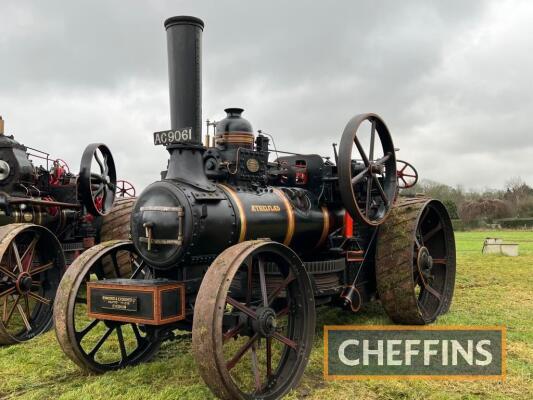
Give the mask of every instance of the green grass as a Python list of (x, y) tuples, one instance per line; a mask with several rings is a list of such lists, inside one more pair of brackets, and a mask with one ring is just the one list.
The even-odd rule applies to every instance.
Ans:
[[(397, 399), (411, 399), (530, 398), (533, 391), (533, 232), (518, 232), (510, 231), (488, 232), (456, 232), (458, 255), (458, 271), (454, 301), (450, 313), (440, 318), (437, 325), (507, 325), (508, 373), (506, 382), (478, 381), (463, 382), (455, 381), (381, 381), (377, 380), (326, 382), (322, 376), (323, 349), (322, 340), (322, 325), (327, 324), (390, 324), (379, 304), (368, 305), (357, 316), (338, 309), (319, 309), (316, 341), (310, 362), (300, 385), (287, 399)], [(0, 399), (138, 399), (208, 399), (213, 397), (198, 375), (191, 353), (189, 341), (166, 343), (153, 362), (100, 376), (86, 376), (64, 356), (56, 342), (53, 331), (21, 345), (0, 348)], [(520, 256), (514, 258), (502, 256), (481, 256), (481, 248), (484, 237), (496, 237), (520, 242)]]

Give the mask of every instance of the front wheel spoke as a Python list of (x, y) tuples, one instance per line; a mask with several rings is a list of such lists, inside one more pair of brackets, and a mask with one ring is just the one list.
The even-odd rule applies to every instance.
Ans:
[(48, 263), (38, 267), (30, 269), (30, 275), (33, 276), (34, 276), (50, 269), (54, 266), (54, 262), (50, 262)]
[(280, 334), (281, 333), (275, 332), (272, 335), (272, 337), (282, 343), (295, 350), (297, 349), (297, 343), (289, 338)]
[(93, 320), (92, 322), (81, 331), (75, 333), (75, 335), (78, 341), (81, 342), (81, 341), (91, 330), (97, 326), (100, 321), (101, 320)]
[(259, 333), (255, 333), (237, 352), (235, 355), (226, 365), (227, 370), (229, 371), (234, 368), (237, 363), (241, 360), (243, 355), (249, 350), (254, 343), (259, 337)]
[(127, 358), (127, 353), (125, 345), (124, 337), (123, 335), (122, 328), (119, 324), (116, 328), (117, 337), (121, 354), (122, 364)]
[(258, 364), (258, 359), (256, 350), (256, 346), (255, 342), (252, 344), (251, 351), (252, 367), (253, 371), (256, 390), (259, 391), (261, 388), (261, 381)]
[(257, 314), (251, 309), (243, 304), (232, 298), (228, 296), (225, 301), (232, 306), (250, 317), (254, 319), (257, 319)]
[(259, 271), (260, 283), (260, 288), (262, 296), (263, 301), (263, 305), (268, 308), (268, 295), (266, 285), (265, 268), (264, 261), (261, 257), (258, 262)]
[(266, 364), (267, 372), (266, 370), (267, 376), (267, 380), (269, 379), (272, 374), (272, 341), (271, 337), (267, 337), (266, 342)]
[(283, 316), (288, 315), (290, 311), (290, 307), (288, 306), (284, 308), (283, 309), (276, 313), (276, 317), (279, 318)]
[(50, 305), (51, 304), (51, 300), (43, 297), (35, 293), (31, 292), (29, 292), (28, 295), (38, 301), (46, 305)]
[(447, 263), (447, 259), (445, 258), (433, 258), (433, 264), (446, 265)]
[(108, 338), (115, 328), (114, 327), (110, 327), (104, 334), (89, 353), (87, 354), (90, 358), (94, 360), (94, 358), (100, 349)]
[(142, 259), (140, 263), (137, 262), (137, 260), (132, 260), (132, 262), (135, 266), (136, 268), (132, 275), (131, 274), (130, 279), (134, 279), (137, 278), (137, 277), (144, 268), (144, 262)]
[(143, 340), (142, 336), (141, 336), (138, 328), (136, 324), (132, 323), (131, 326), (137, 341), (138, 345), (140, 345)]
[(426, 243), (434, 236), (443, 229), (442, 224), (439, 222), (435, 227), (424, 235), (423, 238), (424, 243)]
[(1, 272), (5, 275), (13, 280), (17, 280), (17, 276), (11, 271), (10, 271), (6, 268), (2, 266), (0, 266), (0, 272)]
[(223, 334), (223, 343), (225, 343), (230, 339), (236, 336), (240, 331), (244, 325), (243, 323), (239, 323), (239, 324), (231, 328)]
[(289, 274), (281, 284), (272, 292), (271, 293), (268, 299), (268, 301), (269, 307), (281, 292), (284, 289), (292, 282), (295, 278), (293, 274), (289, 272)]

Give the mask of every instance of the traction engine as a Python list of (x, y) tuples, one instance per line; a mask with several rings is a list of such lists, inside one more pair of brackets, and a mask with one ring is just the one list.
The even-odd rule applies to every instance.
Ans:
[[(426, 197), (399, 197), (398, 190), (416, 183), (417, 173), (409, 164), (399, 164), (389, 129), (378, 115), (371, 113), (356, 115), (346, 125), (333, 161), (319, 155), (277, 151), (268, 134), (255, 134), (240, 108), (228, 108), (226, 118), (216, 123), (215, 136), (202, 142), (201, 87), (201, 36), (205, 24), (195, 17), (172, 17), (165, 22), (168, 45), (171, 115), (171, 130), (154, 133), (154, 145), (164, 145), (171, 156), (160, 180), (149, 185), (136, 200), (131, 215), (131, 240), (104, 242), (88, 250), (75, 261), (60, 284), (55, 309), (56, 335), (65, 353), (82, 368), (94, 372), (104, 372), (150, 360), (163, 341), (177, 338), (176, 330), (192, 331), (192, 350), (201, 375), (211, 390), (222, 399), (278, 399), (297, 385), (308, 362), (315, 332), (315, 308), (319, 305), (342, 306), (349, 312), (356, 312), (367, 303), (379, 299), (390, 318), (398, 324), (429, 324), (449, 309), (454, 287), (455, 261), (454, 237), (450, 219), (443, 203)], [(107, 272), (113, 263), (128, 273), (118, 277)]]
[[(112, 209), (114, 202), (116, 186), (115, 166), (109, 149), (104, 144), (91, 144), (85, 150), (82, 157), (79, 175), (73, 174), (64, 160), (51, 158), (48, 153), (23, 145), (10, 136), (4, 134), (4, 122), (0, 116), (0, 346), (29, 340), (47, 330), (52, 326), (53, 301), (63, 272), (81, 253), (103, 239), (128, 238), (124, 233), (113, 230)], [(33, 162), (40, 162), (40, 167)], [(129, 200), (130, 207), (134, 200)]]

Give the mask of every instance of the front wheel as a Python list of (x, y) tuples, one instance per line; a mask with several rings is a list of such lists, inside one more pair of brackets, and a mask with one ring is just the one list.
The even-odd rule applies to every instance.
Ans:
[(302, 262), (294, 252), (282, 244), (265, 240), (243, 242), (227, 249), (217, 257), (205, 275), (196, 300), (193, 327), (193, 352), (202, 377), (213, 392), (221, 399), (278, 399), (297, 385), (306, 367), (312, 346), (315, 326), (315, 307), (311, 282)]
[[(140, 324), (98, 320), (89, 317), (87, 311), (87, 282), (116, 278), (145, 279), (147, 269), (142, 261), (136, 254), (130, 241), (115, 240), (103, 243), (89, 249), (74, 261), (65, 274), (60, 284), (54, 306), (54, 319), (57, 339), (62, 349), (68, 357), (84, 370), (99, 373), (110, 371), (147, 361), (159, 350), (160, 340), (150, 326)], [(131, 264), (126, 269), (124, 264)]]

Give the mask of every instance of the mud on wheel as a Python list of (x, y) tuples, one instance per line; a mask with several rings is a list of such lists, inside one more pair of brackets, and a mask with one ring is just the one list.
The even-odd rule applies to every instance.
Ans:
[[(135, 198), (117, 198), (114, 203), (111, 211), (102, 218), (102, 224), (99, 231), (99, 242), (103, 242), (111, 240), (129, 240), (130, 236), (130, 220), (133, 207), (136, 200)], [(116, 278), (125, 277), (132, 273), (130, 259), (128, 254), (123, 252), (119, 254), (118, 265), (118, 269), (115, 270), (115, 266), (107, 259), (103, 259), (103, 267), (107, 278)]]
[(258, 240), (240, 243), (227, 249), (217, 257), (205, 275), (196, 302), (193, 326), (193, 352), (202, 377), (214, 393), (222, 399), (278, 399), (297, 385), (306, 367), (313, 342), (315, 319), (314, 298), (309, 277), (302, 263), (293, 251), (279, 243)]
[(52, 311), (53, 303), (65, 264), (64, 258), (60, 244), (54, 234), (44, 227), (31, 224), (10, 224), (0, 228), (0, 345), (12, 344), (29, 340), (49, 329), (52, 323)]
[(390, 318), (396, 323), (409, 324), (427, 324), (432, 322), (441, 314), (447, 312), (450, 306), (454, 290), (456, 265), (454, 236), (450, 218), (444, 205), (440, 201), (421, 198), (404, 199), (396, 204), (389, 218), (379, 229), (376, 253), (376, 278), (378, 291), (381, 302)]
[[(119, 274), (120, 260), (128, 259), (131, 265), (128, 269), (134, 272), (121, 278), (144, 279), (146, 268), (143, 261), (136, 256), (131, 242), (116, 240), (100, 244), (86, 251), (70, 266), (60, 284), (54, 308), (54, 319), (57, 338), (61, 347), (68, 357), (84, 370), (99, 373), (117, 369), (149, 360), (158, 350), (160, 343), (152, 328), (142, 324), (105, 321), (90, 318), (87, 313), (86, 282), (114, 278)], [(107, 272), (103, 269), (106, 263), (114, 267)]]

